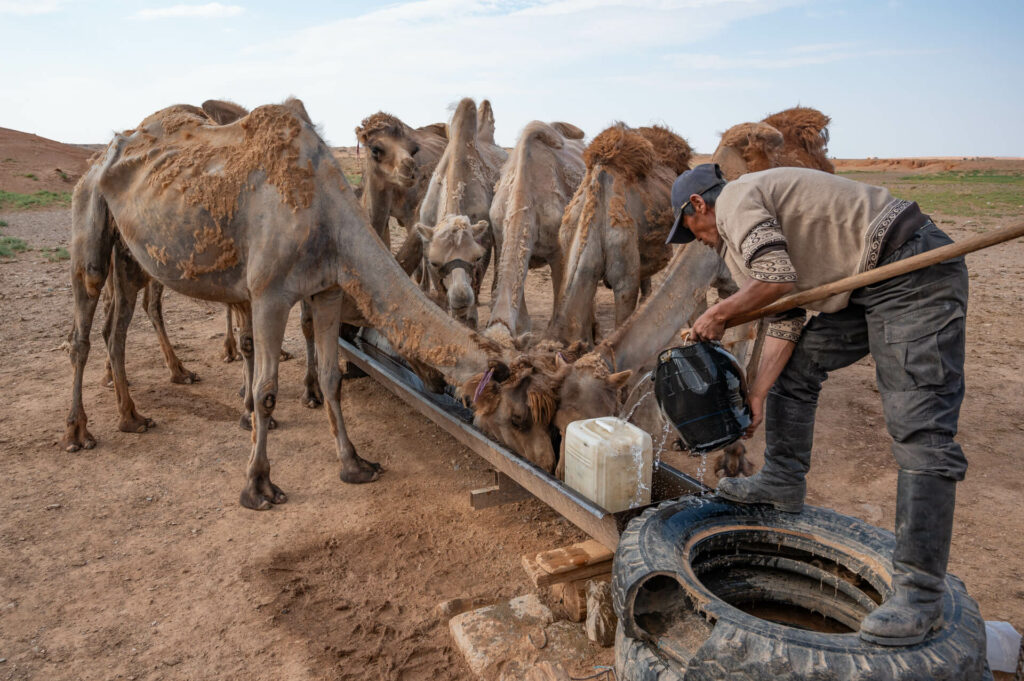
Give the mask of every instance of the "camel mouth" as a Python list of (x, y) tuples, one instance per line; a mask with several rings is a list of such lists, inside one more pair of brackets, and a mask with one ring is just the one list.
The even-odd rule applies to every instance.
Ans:
[(412, 187), (415, 183), (416, 179), (413, 174), (397, 173), (396, 176), (398, 183), (404, 187), (408, 188)]

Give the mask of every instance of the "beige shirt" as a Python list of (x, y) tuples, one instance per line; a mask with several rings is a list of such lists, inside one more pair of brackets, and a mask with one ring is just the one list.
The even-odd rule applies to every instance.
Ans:
[[(745, 175), (727, 184), (715, 203), (717, 226), (726, 248), (725, 261), (740, 287), (749, 279), (793, 283), (797, 291), (805, 290), (871, 269), (877, 265), (887, 231), (896, 220), (913, 203), (894, 198), (886, 189), (858, 182), (820, 171), (801, 168), (777, 168)], [(848, 291), (808, 305), (812, 309), (824, 312), (835, 312), (847, 306), (850, 295)], [(769, 333), (792, 340), (791, 327), (789, 334)]]

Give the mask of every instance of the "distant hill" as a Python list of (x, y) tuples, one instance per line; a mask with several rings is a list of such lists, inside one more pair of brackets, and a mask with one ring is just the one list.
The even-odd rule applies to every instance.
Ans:
[(55, 192), (70, 192), (87, 168), (89, 160), (98, 148), (102, 149), (105, 145), (82, 145), (66, 144), (35, 135), (0, 127), (0, 190), (28, 194), (43, 190)]

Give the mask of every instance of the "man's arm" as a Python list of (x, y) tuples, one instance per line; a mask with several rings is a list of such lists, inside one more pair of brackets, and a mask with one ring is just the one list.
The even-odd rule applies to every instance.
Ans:
[(751, 410), (752, 420), (743, 437), (748, 440), (761, 424), (763, 420), (765, 400), (769, 391), (788, 362), (796, 346), (795, 342), (768, 335), (765, 339), (761, 362), (754, 383), (748, 387), (748, 400)]
[(724, 334), (725, 326), (728, 320), (746, 313), (752, 312), (773, 302), (792, 291), (795, 285), (789, 282), (772, 283), (750, 278), (738, 292), (712, 306), (701, 315), (692, 327), (692, 336), (699, 340), (720, 340)]

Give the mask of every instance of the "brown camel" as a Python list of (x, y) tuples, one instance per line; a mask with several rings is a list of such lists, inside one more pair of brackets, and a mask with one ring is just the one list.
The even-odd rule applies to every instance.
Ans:
[(765, 123), (742, 123), (729, 128), (723, 135), (711, 161), (720, 165), (726, 178), (731, 181), (744, 174), (781, 166), (781, 153), (785, 141), (780, 131)]
[(812, 168), (831, 173), (835, 172), (834, 164), (827, 158), (827, 145), (829, 138), (828, 126), (831, 118), (818, 110), (807, 107), (795, 107), (768, 116), (762, 121), (780, 131), (784, 139), (780, 165)]
[[(585, 152), (586, 175), (564, 213), (559, 239), (564, 261), (564, 272), (554, 314), (545, 335), (567, 343), (580, 339), (590, 347), (594, 341), (593, 301), (597, 286), (603, 279), (614, 292), (616, 326), (622, 324), (635, 307), (641, 288), (649, 289), (649, 278), (667, 265), (672, 252), (664, 242), (672, 222), (670, 191), (679, 169), (689, 166), (690, 147), (682, 139), (664, 128), (631, 129), (620, 123), (605, 130), (594, 139)], [(665, 144), (665, 138), (673, 139), (674, 145)], [(656, 147), (649, 138), (659, 142)]]
[(414, 130), (395, 116), (382, 112), (378, 112), (364, 119), (355, 130), (358, 142), (366, 149), (362, 162), (362, 203), (368, 214), (372, 225), (386, 245), (390, 248), (389, 217), (395, 217), (400, 225), (410, 230), (415, 223), (417, 209), (425, 194), (431, 176), (447, 145), (447, 137), (438, 133), (438, 124)]
[(110, 345), (118, 400), (132, 424), (143, 430), (152, 422), (136, 412), (124, 375), (124, 341), (140, 282), (132, 267), (185, 295), (228, 304), (252, 320), (242, 324), (241, 348), (246, 357), (247, 403), (255, 405), (251, 453), (240, 503), (248, 508), (265, 509), (287, 498), (271, 481), (267, 449), (268, 421), (276, 405), (279, 352), (290, 308), (305, 297), (310, 300), (321, 386), (326, 398), (328, 419), (341, 463), (341, 480), (354, 483), (377, 480), (382, 468), (359, 457), (345, 430), (340, 404), (341, 376), (337, 361), (337, 339), (344, 303), (361, 313), (400, 353), (436, 367), (451, 384), (460, 385), (489, 366), (499, 382), (508, 376), (500, 348), (457, 323), (425, 298), (400, 269), (372, 230), (329, 149), (319, 137), (300, 102), (291, 99), (283, 105), (260, 107), (234, 124), (216, 127), (199, 108), (180, 104), (147, 117), (137, 129), (118, 134), (75, 188), (72, 207), (71, 273), (76, 316), (70, 354), (74, 371), (72, 403), (62, 444), (69, 452), (94, 446), (82, 400), (82, 380), (90, 346), (90, 330), (99, 295), (110, 270), (114, 280), (116, 320)]
[[(481, 109), (485, 110), (483, 136), (479, 135), (478, 111), (473, 99), (465, 98), (458, 104), (449, 126), (449, 143), (435, 169), (420, 208), (420, 221), (429, 226), (437, 226), (447, 215), (465, 215), (471, 223), (488, 220), (490, 207), (501, 166), (507, 158), (508, 153), (493, 143), (493, 114), (488, 100), (481, 102)], [(477, 267), (475, 297), (479, 297), (479, 288), (490, 262), (493, 239), (489, 228), (482, 243), (486, 250)], [(399, 255), (401, 261), (406, 255)]]
[(553, 293), (560, 289), (562, 274), (562, 256), (558, 239), (562, 216), (569, 201), (579, 186), (586, 171), (583, 159), (583, 131), (567, 123), (533, 121), (525, 127), (515, 148), (503, 167), (490, 210), (490, 221), (499, 258), (496, 273), (496, 288), (486, 335), (503, 341), (530, 330), (530, 320), (525, 299), (525, 285), (528, 268), (546, 265), (550, 267)]
[(438, 296), (435, 301), (455, 318), (473, 329), (477, 327), (478, 318), (475, 291), (479, 289), (479, 282), (475, 279), (479, 272), (479, 263), (485, 252), (484, 246), (488, 225), (487, 220), (471, 225), (467, 216), (448, 215), (435, 228), (418, 223), (414, 227), (424, 244), (425, 261), (432, 288)]

